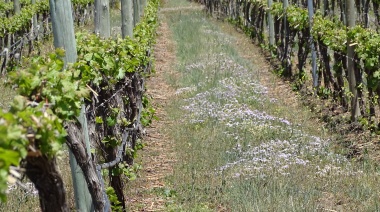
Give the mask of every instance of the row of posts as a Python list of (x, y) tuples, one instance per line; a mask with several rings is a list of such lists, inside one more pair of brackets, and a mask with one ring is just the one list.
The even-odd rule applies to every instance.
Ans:
[[(73, 185), (74, 189), (75, 201), (77, 210), (82, 212), (93, 211), (93, 202), (87, 186), (86, 181), (81, 169), (77, 163), (74, 156), (70, 150), (70, 164), (72, 172)], [(121, 14), (122, 24), (121, 29), (122, 37), (125, 38), (126, 36), (133, 37), (133, 28), (140, 22), (140, 18), (147, 3), (147, 0), (121, 0)], [(98, 20), (95, 20), (95, 33), (104, 38), (110, 37), (111, 33), (110, 25), (109, 0), (95, 0), (95, 13), (99, 13), (102, 14), (94, 17), (98, 17)], [(90, 145), (86, 115), (85, 107), (86, 106), (82, 105), (81, 115), (78, 119), (82, 126), (83, 132), (83, 137), (85, 142), (88, 155), (91, 156), (90, 149)], [(106, 201), (106, 206), (110, 204)]]

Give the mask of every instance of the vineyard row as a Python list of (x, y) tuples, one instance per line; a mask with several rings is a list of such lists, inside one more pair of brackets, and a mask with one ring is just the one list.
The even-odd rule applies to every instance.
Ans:
[[(359, 120), (363, 126), (369, 128), (374, 132), (378, 132), (379, 110), (380, 100), (380, 36), (375, 30), (357, 25), (353, 27), (348, 27), (336, 16), (328, 17), (323, 15), (318, 9), (311, 20), (307, 9), (294, 5), (284, 8), (284, 4), (280, 2), (274, 2), (269, 8), (265, 1), (231, 0), (205, 0), (200, 2), (205, 4), (209, 12), (229, 19), (240, 27), (254, 40), (261, 44), (265, 43), (267, 47), (281, 62), (279, 73), (288, 78), (293, 80), (293, 88), (297, 90), (303, 90), (311, 85), (320, 98), (333, 99), (335, 103), (329, 110), (343, 112), (356, 110), (353, 106), (349, 104), (353, 97), (353, 91), (357, 92), (357, 103), (359, 115), (355, 121)], [(304, 71), (313, 49), (316, 53), (316, 75), (312, 77), (315, 82), (309, 82), (310, 75)], [(270, 38), (267, 30), (269, 15), (273, 16), (274, 38), (274, 45), (270, 46), (268, 42)], [(350, 73), (348, 65), (349, 60), (353, 61), (353, 69), (356, 82), (353, 89), (349, 89), (349, 81), (348, 77)], [(348, 47), (354, 47), (354, 56), (349, 56), (347, 52)]]
[[(7, 182), (16, 176), (9, 171), (11, 166), (19, 167), (22, 160), (25, 173), (39, 191), (41, 210), (67, 211), (64, 185), (55, 161), (56, 154), (65, 143), (72, 152), (84, 175), (96, 211), (109, 211), (109, 202), (113, 212), (125, 207), (123, 188), (125, 178), (132, 179), (136, 168), (133, 161), (136, 156), (136, 151), (143, 147), (139, 141), (143, 126), (149, 125), (154, 115), (154, 110), (150, 105), (148, 97), (144, 96), (145, 86), (145, 76), (149, 75), (152, 68), (151, 55), (157, 24), (158, 0), (151, 0), (145, 8), (143, 17), (133, 30), (133, 37), (117, 38), (101, 38), (95, 34), (91, 35), (80, 33), (76, 35), (76, 47), (77, 59), (75, 63), (66, 66), (64, 61), (65, 51), (58, 48), (54, 54), (33, 58), (31, 67), (11, 71), (8, 76), (10, 85), (17, 85), (17, 94), (9, 111), (0, 111), (0, 183), (0, 196), (2, 200), (6, 199)], [(90, 142), (92, 152), (86, 151), (85, 136)], [(104, 185), (103, 177), (108, 177), (109, 186)]]

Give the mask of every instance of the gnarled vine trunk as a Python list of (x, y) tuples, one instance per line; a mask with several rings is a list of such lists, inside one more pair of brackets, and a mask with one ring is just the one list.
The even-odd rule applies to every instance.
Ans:
[(52, 212), (50, 211), (60, 212), (64, 212), (69, 211), (66, 202), (65, 191), (62, 179), (58, 170), (55, 157), (51, 158), (45, 155), (39, 155), (35, 156), (27, 156), (26, 161), (26, 174), (29, 179), (33, 182), (39, 193), (39, 199), (40, 203), (41, 211)]
[(104, 212), (105, 208), (106, 197), (103, 195), (105, 194), (102, 188), (96, 172), (96, 166), (94, 162), (91, 158), (87, 153), (85, 145), (81, 138), (83, 134), (80, 125), (77, 123), (67, 123), (67, 134), (68, 132), (67, 140), (67, 144), (75, 157), (76, 161), (82, 170), (86, 180), (88, 187), (90, 193), (92, 198), (95, 211)]

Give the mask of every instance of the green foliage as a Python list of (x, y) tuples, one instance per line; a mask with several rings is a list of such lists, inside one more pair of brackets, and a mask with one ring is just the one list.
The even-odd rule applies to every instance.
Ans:
[(36, 107), (31, 107), (28, 99), (22, 96), (16, 96), (9, 112), (4, 112), (0, 111), (0, 175), (5, 176), (0, 178), (0, 194), (1, 200), (5, 200), (5, 192), (7, 188), (7, 177), (9, 174), (9, 168), (11, 165), (18, 166), (21, 159), (26, 157), (27, 155), (31, 157), (43, 154), (50, 156), (55, 155), (65, 141), (66, 133), (61, 120), (50, 108), (47, 108), (45, 103), (41, 102)]
[(44, 101), (45, 103), (49, 104), (51, 108), (57, 116), (63, 120), (68, 120), (73, 119), (78, 116), (81, 108), (81, 103), (80, 99), (89, 95), (89, 90), (81, 80), (79, 71), (64, 69), (63, 71), (64, 61), (61, 59), (63, 52), (59, 50), (57, 50), (56, 54), (50, 54), (48, 58), (38, 57), (34, 59), (31, 67), (27, 69), (15, 71), (9, 74), (11, 84), (15, 84), (19, 86), (18, 93), (23, 96), (27, 97), (29, 101), (38, 102)]
[(97, 117), (96, 116), (95, 121), (97, 124), (101, 124), (104, 123), (102, 117)]
[[(124, 39), (119, 38), (115, 39), (102, 39), (95, 35), (77, 34), (78, 46), (77, 46), (79, 62), (77, 68), (81, 71), (81, 75), (86, 84), (91, 82), (99, 86), (103, 80), (106, 80), (108, 84), (113, 84), (126, 77), (128, 73), (133, 73), (139, 71), (143, 71), (139, 69), (145, 66), (150, 62), (150, 58), (147, 56), (147, 52), (151, 51), (152, 42), (155, 36), (155, 32), (157, 25), (157, 15), (154, 14), (157, 12), (157, 1), (153, 1), (146, 7), (146, 14), (138, 25), (137, 24), (134, 30), (134, 38), (132, 39), (128, 37)], [(102, 78), (107, 75), (107, 79)]]
[[(355, 45), (355, 51), (359, 59), (363, 60), (365, 69), (373, 71), (379, 69), (379, 64), (380, 44), (380, 35), (376, 31), (369, 29), (362, 28), (361, 26), (356, 26), (348, 31), (348, 35), (352, 41), (352, 45)], [(372, 77), (378, 79), (378, 73), (374, 72)]]
[[(31, 25), (31, 20), (34, 15), (39, 14), (45, 14), (49, 13), (49, 0), (37, 0), (35, 4), (31, 4), (31, 0), (21, 0), (20, 3), (23, 6), (19, 14), (16, 14), (8, 18), (0, 18), (0, 37), (3, 37), (8, 34), (12, 34), (21, 31), (28, 32)], [(0, 2), (0, 17), (5, 17), (5, 14), (13, 11), (13, 1), (7, 3), (3, 2)], [(93, 0), (75, 0), (71, 2), (75, 8), (81, 6), (85, 6), (95, 1)]]
[(115, 176), (123, 175), (127, 177), (128, 179), (128, 180), (132, 181), (136, 179), (137, 177), (137, 173), (141, 168), (141, 166), (139, 164), (135, 163), (133, 165), (129, 165), (125, 163), (119, 163), (118, 166), (114, 167), (112, 170), (112, 175)]
[(105, 136), (107, 137), (103, 138), (102, 143), (104, 143), (107, 147), (111, 147), (114, 148), (120, 145), (121, 143), (121, 141), (114, 137), (109, 136)]
[(13, 3), (11, 0), (10, 2), (0, 1), (0, 15), (3, 17), (5, 17), (6, 14), (11, 12), (13, 9)]
[[(14, 9), (13, 5), (13, 1), (7, 1), (1, 0), (0, 3), (0, 17), (5, 17), (6, 14), (13, 15)], [(25, 7), (30, 5), (31, 3), (31, 1), (29, 0), (20, 0), (20, 3), (21, 7)]]
[(119, 212), (123, 211), (123, 209), (121, 205), (121, 203), (118, 199), (114, 189), (111, 187), (107, 187), (106, 189), (106, 193), (109, 198), (110, 201), (112, 205), (111, 206), (112, 211)]
[(75, 10), (77, 7), (81, 7), (86, 6), (89, 4), (94, 3), (94, 0), (73, 0), (71, 1), (74, 7), (73, 9)]
[(328, 20), (324, 18), (320, 15), (316, 15), (314, 18), (314, 21), (311, 34), (313, 35), (314, 39), (323, 42), (326, 46), (330, 48), (334, 51), (336, 51), (344, 53), (346, 52), (346, 45), (347, 37), (346, 28), (341, 22)]
[(128, 37), (124, 39), (119, 38), (115, 40), (111, 38), (107, 39), (103, 39), (93, 34), (90, 35), (86, 34), (77, 34), (77, 38), (78, 44), (77, 43), (78, 59), (78, 68), (81, 72), (82, 79), (86, 83), (92, 83), (98, 86), (103, 82), (112, 85), (125, 78), (128, 73), (132, 73), (138, 70), (139, 67), (146, 63), (147, 57), (145, 56), (145, 52), (141, 51), (141, 47), (138, 42)]
[[(37, 57), (33, 61), (33, 65), (27, 69), (22, 69), (9, 73), (9, 84), (18, 84), (17, 95), (14, 100), (9, 111), (5, 112), (0, 111), (0, 148), (3, 153), (0, 159), (0, 171), (2, 175), (8, 175), (10, 165), (18, 166), (20, 160), (28, 155), (31, 157), (43, 154), (51, 157), (55, 155), (65, 141), (66, 133), (63, 124), (64, 121), (72, 120), (79, 115), (81, 103), (81, 99), (89, 94), (88, 90), (80, 80), (79, 75), (70, 69), (63, 69), (63, 61), (60, 59), (63, 55), (62, 50), (57, 50), (56, 54), (50, 54), (48, 58)], [(0, 195), (4, 201), (7, 177), (0, 180)]]
[(305, 72), (299, 72), (301, 73), (297, 73), (294, 82), (291, 83), (291, 87), (293, 91), (297, 91), (301, 90), (305, 83), (308, 79), (307, 74), (306, 76)]
[(156, 110), (153, 107), (150, 102), (148, 97), (144, 95), (142, 98), (143, 109), (141, 113), (141, 120), (140, 120), (143, 126), (148, 126), (153, 122), (151, 121), (156, 120), (158, 119), (155, 115)]
[[(9, 84), (18, 86), (16, 96), (8, 112), (0, 111), (0, 200), (5, 201), (6, 197), (7, 182), (10, 166), (18, 166), (21, 160), (26, 157), (45, 156), (52, 157), (59, 151), (66, 139), (67, 134), (63, 124), (70, 121), (77, 121), (84, 98), (88, 98), (90, 94), (89, 85), (93, 85), (105, 90), (111, 90), (116, 83), (126, 80), (134, 74), (140, 74), (142, 68), (152, 60), (147, 56), (147, 52), (151, 51), (151, 47), (157, 25), (157, 14), (158, 0), (151, 1), (146, 9), (145, 15), (140, 23), (136, 26), (134, 39), (108, 39), (104, 40), (94, 35), (77, 34), (78, 52), (78, 62), (64, 68), (63, 56), (64, 52), (58, 49), (55, 53), (44, 57), (37, 57), (33, 59), (30, 67), (9, 72)], [(24, 8), (20, 14), (8, 19), (0, 19), (0, 37), (8, 33), (12, 33), (29, 26), (30, 18), (37, 13), (48, 11), (48, 1), (41, 1), (36, 4)], [(133, 121), (122, 118), (118, 120), (120, 109), (116, 108), (109, 108), (111, 112), (105, 119), (99, 117), (95, 117), (96, 124), (106, 124), (110, 127), (120, 124), (126, 127)], [(122, 173), (130, 179), (136, 178), (134, 174), (139, 166), (123, 167)], [(120, 140), (114, 137), (106, 137), (102, 141), (112, 148), (120, 145)], [(113, 198), (115, 193), (109, 188), (107, 192), (115, 205), (119, 204)], [(143, 146), (139, 144), (130, 154), (136, 157), (136, 150)], [(77, 4), (86, 4), (90, 1), (76, 1)], [(152, 114), (155, 110), (150, 107), (147, 113)], [(112, 211), (118, 211), (119, 209), (115, 206)], [(144, 105), (148, 108), (146, 101)]]
[(283, 16), (284, 11), (283, 7), (283, 3), (279, 2), (274, 2), (271, 7), (270, 9), (269, 7), (269, 9), (272, 14), (272, 15), (277, 16)]
[(292, 7), (288, 7), (286, 13), (290, 28), (294, 30), (298, 30), (301, 31), (307, 28), (309, 28), (308, 13), (309, 12), (305, 9), (299, 8), (300, 7), (290, 6)]
[(319, 86), (317, 92), (318, 96), (319, 96), (324, 99), (328, 99), (328, 98), (331, 94), (332, 93), (330, 89), (323, 86)]
[[(48, 13), (49, 11), (49, 2), (45, 0), (40, 0), (42, 1), (37, 1), (36, 4), (32, 4), (22, 8), (19, 14), (17, 14), (9, 18), (1, 18), (0, 21), (0, 37), (3, 37), (8, 34), (12, 34), (18, 31), (28, 31), (28, 29), (31, 25), (31, 18), (36, 14)], [(12, 6), (13, 8), (13, 3)]]
[[(330, 20), (318, 13), (314, 16), (311, 34), (317, 42), (321, 43), (329, 49), (340, 54), (346, 55), (347, 41), (349, 38), (351, 42), (349, 45), (355, 46), (355, 52), (359, 65), (366, 74), (367, 78), (367, 86), (373, 89), (377, 89), (380, 81), (380, 35), (374, 30), (357, 26), (348, 29), (341, 21), (334, 17)], [(308, 21), (308, 14), (306, 9), (293, 6), (289, 6), (286, 11), (287, 19), (292, 30), (300, 31), (307, 28), (309, 24)], [(269, 9), (272, 14), (278, 17), (282, 17), (284, 13), (282, 2), (273, 3), (273, 6)], [(317, 91), (323, 98), (330, 96), (332, 91), (322, 87)], [(342, 65), (340, 61), (335, 61), (333, 68), (336, 73), (341, 72)], [(301, 85), (297, 82), (294, 88), (298, 89)]]

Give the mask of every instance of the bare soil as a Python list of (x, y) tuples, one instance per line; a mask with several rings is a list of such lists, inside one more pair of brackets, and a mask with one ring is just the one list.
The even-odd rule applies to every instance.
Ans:
[(137, 163), (142, 164), (143, 168), (139, 174), (139, 177), (134, 181), (129, 183), (129, 187), (127, 192), (129, 196), (127, 204), (130, 211), (163, 211), (165, 207), (166, 198), (163, 192), (167, 187), (165, 177), (173, 172), (173, 165), (175, 159), (172, 139), (171, 141), (166, 132), (170, 129), (171, 122), (167, 118), (165, 112), (165, 108), (168, 103), (174, 96), (174, 91), (167, 83), (165, 77), (165, 73), (169, 73), (173, 71), (172, 67), (175, 60), (175, 54), (169, 28), (165, 22), (162, 22), (158, 29), (158, 36), (154, 51), (155, 61), (155, 73), (148, 79), (147, 83), (148, 87), (147, 92), (153, 99), (153, 105), (156, 110), (156, 115), (160, 121), (154, 121), (153, 124), (146, 129), (146, 135), (144, 138), (145, 147), (140, 152)]

